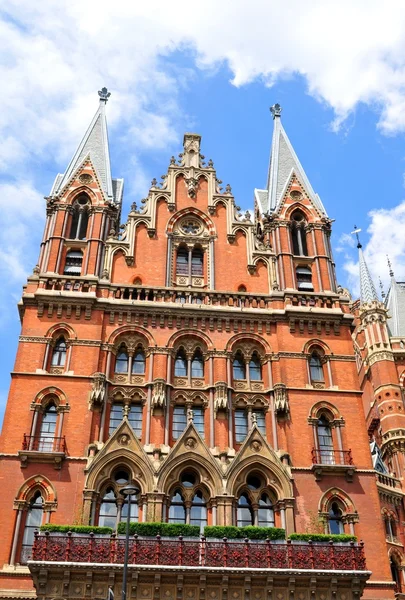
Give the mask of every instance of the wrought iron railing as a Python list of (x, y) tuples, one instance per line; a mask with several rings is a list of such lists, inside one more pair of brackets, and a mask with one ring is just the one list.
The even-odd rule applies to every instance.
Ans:
[(53, 452), (66, 453), (66, 449), (67, 450), (65, 437), (40, 436), (31, 436), (24, 434), (22, 446), (22, 450), (27, 451), (34, 451), (47, 453), (48, 452)]
[(323, 447), (321, 446), (318, 448), (312, 448), (312, 460), (313, 464), (324, 465), (354, 465), (353, 461), (350, 448), (349, 450), (334, 450), (327, 446)]
[[(234, 540), (208, 540), (203, 537), (194, 540), (179, 538), (163, 539), (159, 536), (152, 538), (140, 538), (136, 535), (129, 539), (129, 563), (139, 565), (161, 565), (174, 566), (235, 568), (335, 570), (365, 571), (366, 567), (363, 545), (352, 542), (345, 544), (301, 542)], [(114, 563), (123, 564), (124, 560), (125, 537), (100, 537), (93, 534), (76, 536), (70, 532), (64, 535), (45, 533), (36, 533), (32, 553), (32, 560), (44, 562)]]

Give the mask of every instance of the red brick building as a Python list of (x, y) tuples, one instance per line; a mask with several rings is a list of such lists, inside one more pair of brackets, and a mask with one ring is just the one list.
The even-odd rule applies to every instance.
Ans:
[(331, 221), (308, 179), (281, 124), (279, 105), (272, 107), (274, 129), (267, 189), (255, 191), (254, 214), (238, 212), (230, 185), (221, 188), (212, 160), (203, 161), (199, 134), (186, 134), (179, 161), (173, 157), (160, 184), (155, 179), (140, 208), (133, 204), (124, 225), (120, 227), (123, 181), (111, 177), (105, 109), (109, 93), (102, 89), (99, 108), (65, 173), (57, 176), (46, 204), (46, 222), (37, 265), (28, 280), (19, 305), (22, 328), (0, 443), (1, 497), (0, 598), (106, 598), (109, 584), (119, 597), (123, 566), (115, 548), (112, 560), (100, 560), (103, 539), (78, 538), (87, 555), (72, 554), (76, 538), (67, 536), (55, 554), (43, 545), (53, 542), (41, 534), (31, 562), (34, 529), (42, 524), (112, 526), (123, 520), (129, 508), (118, 492), (130, 480), (141, 490), (130, 507), (132, 522), (177, 522), (200, 525), (275, 526), (292, 533), (348, 533), (364, 541), (366, 569), (360, 558), (360, 545), (275, 544), (245, 543), (233, 546), (232, 563), (227, 543), (217, 542), (222, 560), (213, 567), (213, 542), (200, 542), (194, 560), (195, 542), (176, 541), (181, 564), (169, 560), (168, 541), (162, 540), (153, 561), (134, 553), (129, 596), (146, 600), (247, 598), (306, 599), (392, 598), (401, 587), (403, 558), (404, 389), (404, 288), (393, 280), (385, 305), (379, 302), (360, 248), (362, 297), (353, 304), (348, 293), (337, 285), (330, 241)]

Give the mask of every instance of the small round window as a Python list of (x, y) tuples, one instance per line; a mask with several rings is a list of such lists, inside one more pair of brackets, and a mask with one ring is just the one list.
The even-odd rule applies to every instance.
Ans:
[(200, 233), (201, 229), (201, 224), (197, 221), (193, 219), (187, 219), (181, 223), (180, 228), (183, 233), (187, 235), (196, 235)]

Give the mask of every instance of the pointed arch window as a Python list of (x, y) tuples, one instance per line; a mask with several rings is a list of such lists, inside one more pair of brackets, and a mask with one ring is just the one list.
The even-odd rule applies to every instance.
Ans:
[(237, 526), (241, 527), (254, 525), (254, 516), (252, 507), (251, 502), (247, 494), (243, 493), (238, 499), (237, 510)]
[(186, 523), (186, 511), (184, 499), (182, 495), (180, 490), (176, 490), (172, 496), (170, 505), (169, 510), (168, 523)]
[(332, 433), (331, 427), (328, 418), (323, 414), (318, 421), (317, 428), (317, 432), (319, 451), (319, 455), (321, 464), (335, 464), (334, 451)]
[(55, 434), (57, 418), (57, 411), (55, 405), (51, 402), (46, 408), (42, 417), (40, 428), (38, 444), (38, 451), (43, 452), (52, 452), (54, 449)]
[(203, 378), (204, 376), (204, 361), (203, 356), (200, 350), (196, 350), (196, 351), (192, 360), (191, 365), (191, 377), (194, 378)]
[(118, 511), (116, 495), (114, 490), (112, 487), (108, 487), (102, 499), (99, 512), (98, 525), (103, 526), (115, 528), (116, 524)]
[(51, 366), (59, 367), (63, 367), (65, 365), (66, 359), (67, 347), (65, 339), (61, 336), (56, 342), (52, 353), (51, 362)]
[(183, 275), (189, 275), (189, 252), (186, 247), (180, 246), (177, 252), (176, 261), (176, 274)]
[(206, 503), (205, 499), (201, 490), (197, 490), (197, 491), (193, 497), (190, 510), (190, 525), (198, 525), (202, 532), (207, 523), (207, 510)]
[(86, 237), (88, 225), (89, 214), (88, 210), (89, 206), (89, 198), (85, 195), (81, 195), (78, 199), (73, 206), (73, 210), (70, 233), (70, 239), (85, 239)]
[(244, 358), (240, 352), (237, 352), (237, 353), (234, 358), (233, 363), (233, 378), (236, 380), (245, 380), (246, 378), (246, 364)]
[(188, 373), (188, 362), (185, 353), (183, 349), (180, 349), (177, 353), (175, 360), (174, 371), (174, 375), (177, 377), (187, 377)]
[(258, 526), (263, 527), (274, 527), (275, 523), (274, 516), (274, 512), (273, 508), (272, 503), (268, 495), (264, 493), (260, 496), (258, 511), (257, 510), (258, 518)]
[(329, 519), (328, 523), (329, 527), (329, 534), (340, 534), (344, 533), (343, 516), (342, 510), (339, 507), (338, 502), (333, 502), (330, 508), (329, 513)]
[(83, 257), (83, 252), (80, 250), (69, 250), (66, 255), (65, 265), (63, 274), (67, 275), (76, 276), (80, 276), (82, 267)]
[(115, 373), (127, 373), (128, 371), (128, 354), (124, 345), (119, 350), (116, 357), (115, 368)]
[(133, 358), (132, 367), (132, 373), (135, 374), (144, 374), (145, 372), (145, 355), (142, 349), (140, 348), (138, 349), (137, 349)]
[(192, 252), (191, 263), (191, 274), (194, 276), (202, 276), (203, 274), (203, 251), (199, 248), (194, 248)]
[(259, 358), (257, 354), (255, 353), (254, 353), (251, 358), (249, 362), (249, 372), (250, 380), (252, 381), (256, 381), (261, 380), (262, 375), (261, 372), (261, 363)]
[(293, 251), (294, 255), (299, 256), (308, 256), (308, 252), (307, 248), (305, 228), (306, 224), (304, 216), (300, 211), (295, 211), (291, 218), (291, 232)]
[(40, 491), (36, 492), (31, 501), (26, 516), (26, 518), (20, 556), (20, 564), (26, 564), (30, 556), (35, 537), (34, 534), (35, 530), (41, 526), (43, 518), (43, 499)]
[(311, 382), (324, 382), (323, 366), (320, 355), (315, 351), (311, 355), (309, 361), (310, 372)]

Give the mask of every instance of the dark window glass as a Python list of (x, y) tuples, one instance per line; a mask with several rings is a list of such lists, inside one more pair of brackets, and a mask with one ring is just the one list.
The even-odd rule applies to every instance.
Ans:
[(201, 531), (207, 524), (207, 512), (206, 503), (204, 498), (202, 492), (198, 490), (194, 496), (192, 502), (190, 512), (190, 524), (200, 526)]
[(21, 564), (26, 564), (30, 556), (35, 537), (34, 534), (35, 530), (41, 527), (43, 515), (43, 500), (40, 492), (37, 492), (30, 503), (26, 517), (20, 559)]
[(329, 530), (330, 534), (339, 534), (344, 533), (344, 529), (342, 519), (342, 512), (339, 508), (337, 503), (333, 502), (329, 514)]
[(204, 362), (203, 357), (201, 353), (197, 351), (194, 356), (192, 360), (191, 367), (191, 377), (194, 378), (200, 378), (204, 377)]
[(184, 501), (180, 491), (176, 490), (172, 497), (171, 504), (169, 510), (168, 522), (177, 523), (186, 523), (186, 513)]
[(65, 365), (67, 349), (66, 343), (64, 338), (59, 338), (57, 341), (53, 350), (51, 362), (51, 366), (63, 366)]
[(237, 511), (237, 526), (241, 527), (254, 525), (253, 512), (249, 498), (246, 494), (242, 494), (238, 500)]
[(109, 436), (113, 435), (112, 434), (122, 421), (123, 417), (123, 403), (113, 403), (111, 407), (109, 426)]
[(127, 352), (123, 349), (121, 349), (118, 353), (116, 357), (115, 368), (115, 372), (118, 373), (127, 373), (128, 371), (128, 356)]
[(84, 210), (81, 215), (82, 215), (80, 221), (78, 231), (78, 236), (77, 234), (78, 239), (85, 239), (86, 237), (88, 225), (89, 215), (87, 210)]
[(247, 479), (247, 484), (250, 490), (257, 490), (261, 488), (262, 486), (262, 482), (260, 478), (258, 476), (254, 475), (250, 475)]
[(115, 528), (117, 519), (117, 504), (115, 494), (113, 488), (108, 488), (102, 500), (100, 507), (98, 523), (99, 526), (103, 526)]
[(235, 439), (237, 443), (243, 442), (247, 435), (248, 431), (248, 421), (246, 411), (243, 409), (236, 409), (234, 414), (235, 420)]
[(233, 378), (236, 380), (245, 380), (246, 378), (246, 366), (245, 362), (243, 358), (240, 354), (237, 354), (234, 359), (233, 364)]
[(190, 472), (186, 472), (181, 475), (180, 480), (183, 486), (187, 488), (190, 488), (194, 486), (196, 482), (196, 476), (192, 473)]
[(186, 357), (183, 351), (179, 351), (176, 356), (175, 361), (174, 375), (177, 377), (187, 377), (187, 366), (188, 366)]
[(271, 501), (267, 495), (263, 493), (259, 501), (258, 516), (258, 526), (263, 527), (274, 527), (275, 522), (274, 519), (274, 514)]
[(135, 374), (144, 374), (145, 372), (145, 356), (142, 350), (137, 350), (133, 358), (132, 367), (132, 373)]
[(55, 405), (51, 404), (46, 409), (43, 415), (40, 430), (40, 437), (38, 445), (38, 450), (42, 452), (52, 452), (54, 448), (54, 441), (57, 417), (57, 413)]
[(120, 470), (115, 473), (114, 478), (115, 482), (119, 484), (120, 485), (124, 485), (129, 482), (129, 473), (124, 470)]
[(253, 381), (261, 380), (261, 366), (260, 361), (257, 355), (254, 354), (251, 359), (249, 363), (249, 370), (250, 380)]
[(83, 257), (83, 252), (80, 250), (71, 250), (67, 252), (64, 270), (64, 275), (80, 276), (81, 272)]
[(324, 380), (323, 369), (321, 359), (317, 353), (312, 353), (309, 363), (310, 367), (310, 372), (311, 380), (317, 382), (323, 382)]
[(174, 440), (178, 439), (183, 432), (186, 427), (187, 422), (186, 409), (184, 406), (175, 406), (173, 412), (173, 419), (172, 436)]
[(142, 405), (138, 404), (132, 404), (129, 411), (128, 418), (129, 423), (133, 430), (135, 434), (138, 438), (141, 438), (142, 432)]
[(203, 274), (203, 253), (201, 249), (194, 249), (192, 252), (192, 260), (191, 269), (192, 275), (198, 276), (202, 276)]
[(179, 274), (184, 274), (188, 275), (189, 273), (189, 253), (187, 248), (179, 248), (177, 252), (176, 263), (176, 273)]

